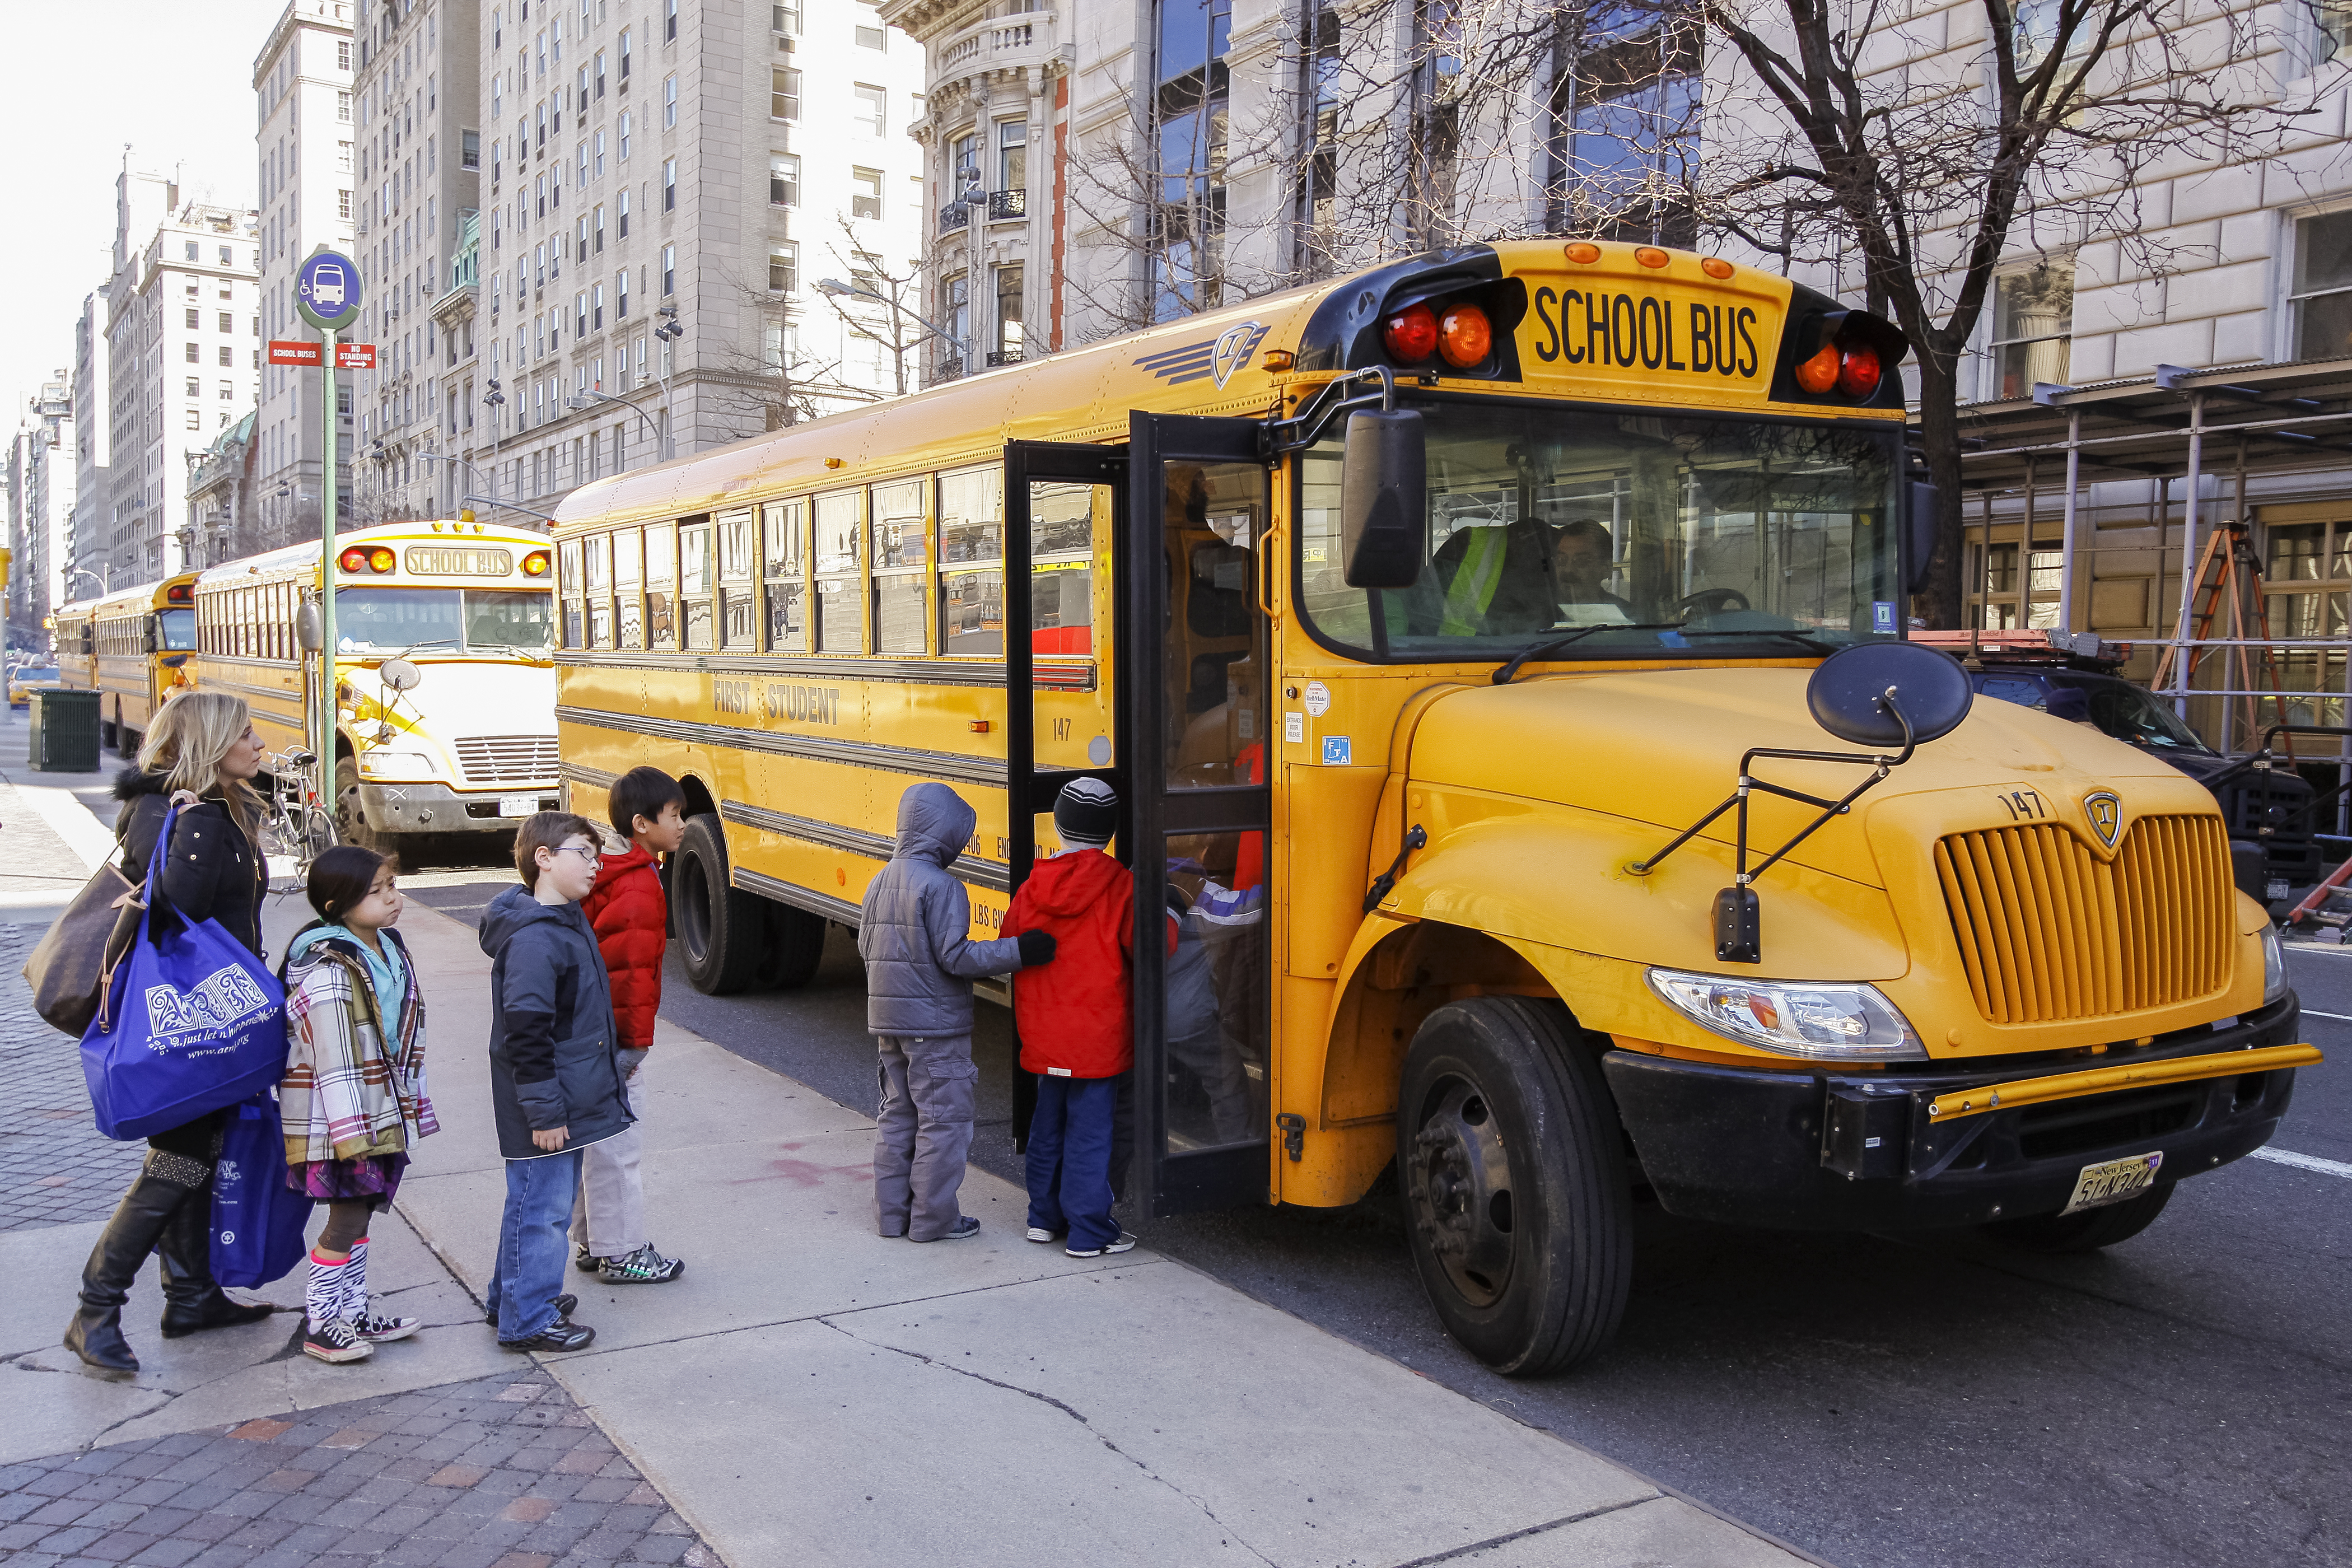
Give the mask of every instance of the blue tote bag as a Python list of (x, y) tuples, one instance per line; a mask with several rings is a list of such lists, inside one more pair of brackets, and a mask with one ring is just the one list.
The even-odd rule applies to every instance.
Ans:
[(305, 1234), (314, 1200), (289, 1188), (280, 1114), (273, 1093), (265, 1091), (238, 1104), (226, 1123), (212, 1195), (211, 1265), (215, 1279), (221, 1284), (250, 1289), (287, 1276), (302, 1259), (307, 1250)]
[(215, 921), (190, 921), (171, 908), (161, 892), (161, 871), (179, 811), (175, 805), (167, 815), (151, 857), (138, 934), (127, 954), (108, 977), (99, 1013), (82, 1037), (83, 1067), (100, 1132), (112, 1139), (131, 1141), (172, 1129), (274, 1087), (283, 1076), (288, 1051), (282, 985), (262, 963)]

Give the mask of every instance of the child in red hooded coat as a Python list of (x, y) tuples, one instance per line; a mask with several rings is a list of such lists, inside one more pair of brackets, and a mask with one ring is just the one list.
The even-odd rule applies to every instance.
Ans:
[[(614, 782), (607, 796), (613, 827), (631, 840), (625, 852), (603, 855), (594, 886), (581, 904), (609, 973), (622, 1070), (629, 1082), (639, 1076), (655, 1032), (667, 946), (667, 901), (656, 855), (676, 851), (682, 838), (684, 795), (677, 780), (647, 765), (632, 770)], [(582, 1178), (572, 1225), (576, 1268), (615, 1282), (668, 1282), (683, 1274), (684, 1262), (660, 1255), (648, 1239), (645, 1226), (639, 1128), (634, 1123), (620, 1135), (583, 1148)]]
[(1088, 777), (1066, 784), (1055, 800), (1055, 821), (1065, 849), (1035, 866), (1012, 901), (1002, 931), (1006, 937), (1040, 930), (1055, 938), (1055, 962), (1013, 977), (1013, 1002), (1022, 1043), (1021, 1068), (1036, 1076), (1036, 1105), (1029, 1131), (1025, 1172), (1029, 1198), (1026, 1239), (1045, 1244), (1066, 1230), (1068, 1256), (1092, 1258), (1129, 1251), (1137, 1242), (1113, 1221), (1109, 1164), (1118, 1078), (1133, 1065), (1129, 974), (1133, 936), (1132, 875), (1107, 852), (1117, 827), (1118, 797), (1107, 784)]

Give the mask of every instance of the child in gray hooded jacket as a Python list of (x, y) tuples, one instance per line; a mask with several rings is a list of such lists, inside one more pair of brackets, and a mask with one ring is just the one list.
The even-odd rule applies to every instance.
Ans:
[(1045, 963), (1053, 957), (1054, 940), (1044, 931), (987, 942), (970, 939), (971, 910), (963, 883), (947, 869), (970, 840), (977, 819), (972, 808), (942, 783), (926, 782), (910, 786), (900, 798), (894, 856), (868, 887), (861, 909), (858, 946), (867, 970), (869, 1029), (877, 1037), (879, 1103), (875, 1163), (877, 1230), (881, 1236), (926, 1242), (975, 1236), (980, 1222), (960, 1213), (957, 1201), (971, 1136), (977, 1072), (971, 1052), (973, 979)]

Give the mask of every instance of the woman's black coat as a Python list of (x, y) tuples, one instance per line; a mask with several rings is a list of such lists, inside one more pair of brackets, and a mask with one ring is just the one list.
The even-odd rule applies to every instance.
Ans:
[[(260, 917), (267, 874), (263, 857), (253, 840), (236, 826), (216, 791), (200, 805), (181, 811), (162, 876), (162, 891), (171, 906), (192, 921), (214, 920), (257, 956), (262, 956)], [(157, 835), (168, 812), (170, 792), (162, 774), (126, 769), (118, 778), (113, 792), (122, 804), (115, 830), (124, 847), (121, 868), (134, 883), (143, 880)]]

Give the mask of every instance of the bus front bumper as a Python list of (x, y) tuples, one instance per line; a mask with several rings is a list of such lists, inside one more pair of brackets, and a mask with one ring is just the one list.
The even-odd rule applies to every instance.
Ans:
[[(2291, 1100), (2294, 1072), (2271, 1054), (2250, 1064), (2263, 1069), (2231, 1073), (2224, 1055), (2294, 1044), (2300, 1005), (2292, 994), (2229, 1024), (2161, 1037), (2147, 1047), (2090, 1058), (1978, 1060), (1872, 1072), (1747, 1069), (1612, 1049), (1601, 1063), (1645, 1178), (1668, 1213), (1722, 1223), (1793, 1229), (1891, 1231), (1959, 1226), (2061, 1211), (2086, 1165), (2161, 1152), (2160, 1183), (2200, 1173), (2242, 1157), (2268, 1142)], [(2031, 1098), (2034, 1080), (2126, 1065), (2206, 1075), (2146, 1082), (2052, 1099)], [(1997, 1088), (2027, 1090), (2006, 1107), (1985, 1109)]]
[(380, 832), (425, 832), (446, 833), (511, 831), (522, 818), (503, 813), (502, 802), (529, 799), (532, 811), (558, 809), (558, 789), (552, 784), (489, 791), (458, 791), (445, 784), (422, 782), (388, 784), (369, 782), (359, 784), (362, 810), (370, 827)]

